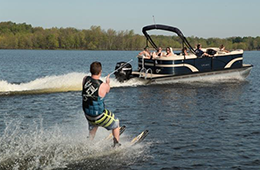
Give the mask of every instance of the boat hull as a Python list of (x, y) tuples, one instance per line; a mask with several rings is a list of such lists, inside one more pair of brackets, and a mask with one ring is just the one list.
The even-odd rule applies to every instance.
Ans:
[(177, 83), (187, 82), (198, 81), (208, 81), (215, 82), (221, 80), (243, 80), (249, 75), (252, 68), (252, 65), (245, 65), (244, 63), (244, 66), (240, 68), (230, 69), (221, 70), (215, 71), (202, 72), (189, 74), (181, 75), (162, 75), (164, 74), (159, 75), (147, 73), (147, 74), (139, 72), (132, 72), (133, 77), (140, 77), (140, 79), (148, 80), (148, 82), (146, 83), (153, 84), (158, 84)]

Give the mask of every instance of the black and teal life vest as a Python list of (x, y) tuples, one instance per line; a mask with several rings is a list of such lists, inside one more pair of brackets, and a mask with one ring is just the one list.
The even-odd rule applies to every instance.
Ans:
[(104, 98), (101, 98), (98, 94), (99, 88), (103, 81), (94, 79), (92, 77), (88, 76), (84, 79), (82, 90), (82, 100), (83, 104), (82, 104), (85, 114), (96, 117), (96, 116), (101, 115), (104, 111), (105, 109)]

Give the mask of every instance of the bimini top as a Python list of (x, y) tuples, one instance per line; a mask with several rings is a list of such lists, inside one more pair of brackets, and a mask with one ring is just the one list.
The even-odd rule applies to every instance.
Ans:
[(161, 30), (173, 32), (175, 33), (182, 39), (183, 43), (184, 44), (188, 47), (191, 52), (195, 54), (195, 51), (189, 43), (186, 38), (178, 28), (170, 26), (157, 24), (153, 24), (155, 25), (151, 25), (143, 27), (142, 31), (145, 36), (152, 46), (156, 49), (158, 48), (156, 44), (155, 44), (150, 36), (147, 32), (147, 31), (154, 30)]

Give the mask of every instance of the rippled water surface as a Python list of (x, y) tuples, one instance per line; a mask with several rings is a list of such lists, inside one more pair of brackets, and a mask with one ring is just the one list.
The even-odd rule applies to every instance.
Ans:
[[(138, 170), (147, 169), (152, 170), (165, 169), (240, 169), (245, 170), (260, 169), (260, 111), (259, 72), (260, 52), (253, 51), (244, 53), (244, 63), (253, 64), (254, 66), (248, 78), (243, 81), (192, 82), (183, 84), (145, 85), (141, 81), (135, 80), (121, 84), (111, 77), (111, 84), (112, 88), (106, 99), (106, 106), (118, 116), (122, 125), (128, 126), (121, 139), (122, 147), (116, 150), (110, 148), (112, 141), (100, 142), (109, 132), (104, 129), (99, 129), (96, 138), (93, 143), (88, 140), (88, 126), (81, 108), (81, 82), (83, 77), (89, 73), (89, 67), (90, 63), (97, 60), (103, 63), (103, 72), (102, 79), (114, 69), (116, 62), (134, 60), (131, 64), (136, 70), (136, 51), (53, 51), (31, 50), (0, 50), (0, 169), (82, 169), (107, 169)], [(137, 134), (146, 129), (150, 131), (144, 142), (133, 147), (129, 147), (129, 141)]]

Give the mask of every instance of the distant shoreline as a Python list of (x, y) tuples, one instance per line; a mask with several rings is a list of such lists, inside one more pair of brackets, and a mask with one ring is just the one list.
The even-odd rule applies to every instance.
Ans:
[[(104, 30), (99, 26), (92, 26), (88, 29), (81, 30), (73, 28), (58, 28), (54, 27), (49, 29), (45, 29), (41, 27), (33, 27), (27, 23), (17, 24), (10, 21), (8, 22), (0, 22), (0, 49), (19, 49), (52, 50), (107, 50), (112, 51), (116, 50), (125, 51), (141, 51), (146, 45), (146, 39), (143, 35), (135, 34), (133, 30), (120, 31), (116, 31), (112, 29)], [(202, 38), (191, 36), (193, 37), (186, 37), (190, 44), (194, 47), (199, 43), (204, 47), (219, 47), (222, 43), (226, 48), (227, 50), (240, 49), (247, 51), (260, 51), (260, 36), (254, 37), (240, 37), (218, 38)], [(164, 48), (169, 46), (175, 49), (181, 49), (182, 45), (178, 36), (155, 35), (151, 35), (152, 38), (157, 45)]]

